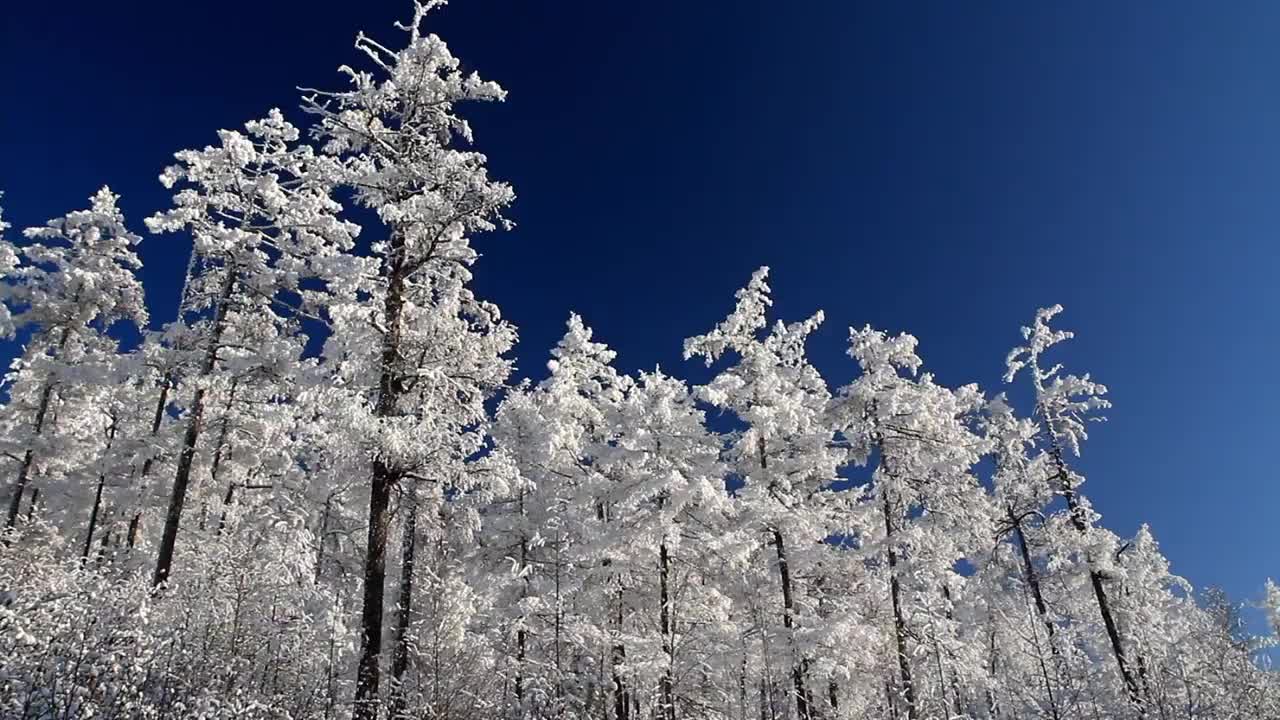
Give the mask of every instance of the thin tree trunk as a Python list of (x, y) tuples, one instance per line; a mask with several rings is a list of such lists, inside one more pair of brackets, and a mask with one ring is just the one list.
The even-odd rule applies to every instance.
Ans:
[[(630, 720), (630, 693), (621, 669), (626, 659), (626, 649), (620, 639), (623, 631), (624, 613), (624, 603), (621, 577), (619, 575), (616, 579), (617, 588), (615, 592), (616, 610), (614, 621), (618, 638), (612, 647), (610, 653), (610, 668), (613, 687), (614, 711), (614, 720)], [(597, 516), (603, 522), (608, 522), (603, 504), (597, 506)], [(611, 558), (605, 558), (601, 564), (606, 567), (612, 564)]]
[(995, 692), (996, 685), (995, 681), (998, 676), (998, 655), (996, 643), (995, 622), (989, 619), (989, 653), (990, 659), (988, 671), (990, 681), (986, 693), (989, 717), (993, 720), (997, 720), (1000, 716), (998, 699)]
[[(811, 702), (805, 684), (805, 677), (808, 663), (806, 659), (797, 658), (794, 635), (794, 602), (792, 580), (786, 555), (784, 539), (779, 529), (775, 527), (772, 531), (772, 538), (778, 564), (783, 604), (783, 622), (792, 654), (792, 676), (798, 720), (814, 720)], [(768, 471), (765, 438), (759, 437), (758, 444), (761, 470)]]
[(554, 570), (554, 594), (555, 602), (554, 625), (554, 663), (556, 680), (557, 714), (562, 710), (564, 690), (563, 675), (562, 640), (563, 609), (562, 586), (562, 550), (563, 536), (557, 531), (555, 550), (556, 554)]
[[(145, 484), (155, 460), (154, 456), (149, 455), (144, 461), (140, 472), (138, 504), (130, 521), (127, 538), (127, 547), (132, 550), (135, 546), (143, 511), (143, 493), (145, 489)], [(168, 396), (175, 383), (171, 372), (165, 371), (162, 380), (161, 389), (153, 416), (150, 433), (150, 437), (154, 439), (158, 434), (168, 402)]]
[(82, 552), (82, 562), (88, 560), (97, 526), (105, 482), (105, 474), (100, 474), (96, 489), (95, 497), (89, 520), (85, 542)]
[[(30, 477), (30, 473), (34, 460), (34, 450), (29, 447), (24, 454), (10, 502), (6, 524), (6, 529), (13, 527), (20, 512), (21, 502)], [(43, 432), (50, 402), (54, 388), (53, 381), (49, 380), (42, 389), (35, 419), (35, 437), (39, 438)]]
[(669, 591), (670, 560), (668, 547), (664, 539), (659, 546), (660, 581), (659, 585), (660, 615), (660, 628), (662, 635), (663, 650), (666, 657), (666, 662), (660, 682), (660, 700), (662, 704), (659, 715), (664, 720), (676, 720), (676, 710), (674, 696), (673, 668), (674, 664), (673, 630), (671, 620), (671, 601)]
[(1054, 639), (1056, 634), (1056, 627), (1049, 615), (1038, 574), (1033, 562), (1021, 520), (1016, 517), (1012, 507), (1007, 507), (1008, 518), (1013, 529), (1022, 560), (1024, 576), (1031, 591), (1037, 612), (1048, 633), (1051, 652), (1056, 656), (1060, 654)]
[[(1107, 635), (1130, 701), (1140, 710), (1143, 706), (1140, 688), (1130, 668), (1126, 653), (1104, 584), (1104, 577), (1093, 565), (1092, 559), (1088, 559), (1090, 582), (1095, 596)], [(1074, 487), (1060, 447), (1055, 438), (1050, 452), (1057, 469), (1063, 495), (1067, 504), (1071, 523), (1082, 536), (1088, 536), (1089, 525), (1084, 508)]]
[[(779, 568), (784, 609), (783, 618), (783, 625), (790, 639), (793, 653), (795, 649), (794, 642), (794, 601), (792, 580), (786, 555), (784, 539), (780, 531), (775, 528), (772, 532), (774, 546)], [(806, 660), (793, 660), (792, 677), (796, 701), (797, 717), (801, 720), (813, 720), (812, 704), (805, 685), (805, 672), (807, 664)]]
[[(1056, 640), (1056, 628), (1048, 613), (1047, 605), (1044, 599), (1038, 574), (1031, 557), (1028, 543), (1020, 520), (1015, 515), (1011, 506), (1007, 510), (1009, 520), (1013, 529), (1023, 564), (1022, 570), (1039, 618), (1049, 634), (1046, 640), (1055, 661), (1056, 670), (1061, 659)], [(1038, 648), (1037, 640), (1037, 652), (1045, 687), (1051, 718), (1056, 720), (1060, 717), (1049, 671)]]
[[(371, 485), (361, 621), (362, 646), (358, 665), (353, 720), (377, 720), (380, 679), (380, 664), (386, 571), (386, 549), (390, 523), (389, 510), (391, 488), (399, 481), (400, 473), (378, 456), (372, 462)], [(392, 232), (390, 243), (388, 287), (384, 305), (385, 333), (383, 337), (380, 358), (379, 393), (374, 415), (379, 419), (393, 416), (405, 391), (403, 380), (399, 371), (405, 286), (405, 239), (400, 232)]]
[(328, 527), (333, 497), (333, 491), (326, 498), (322, 512), (319, 527), (317, 550), (315, 565), (315, 581), (318, 585), (321, 579), (325, 556), (324, 553), (328, 535)]
[[(621, 644), (615, 644), (611, 651), (611, 676), (614, 692), (614, 720), (630, 720), (630, 710), (629, 693), (620, 667), (625, 663), (626, 654), (625, 646)], [(622, 615), (620, 607), (616, 621), (621, 625)]]
[[(100, 472), (88, 527), (86, 539), (82, 554), (82, 561), (87, 562), (98, 522), (105, 483), (105, 472)], [(107, 439), (104, 450), (104, 458), (108, 455), (112, 447), (118, 424), (118, 418), (112, 416), (112, 421), (108, 429)]]
[[(517, 648), (515, 690), (516, 704), (521, 716), (524, 716), (524, 696), (525, 666), (527, 650), (527, 633), (523, 617), (520, 618), (520, 626), (517, 631)], [(521, 532), (519, 549), (520, 557), (521, 597), (522, 601), (528, 598), (529, 580), (527, 576), (528, 560), (528, 539), (525, 534), (524, 524), (525, 520), (525, 489), (521, 487), (519, 495), (519, 510), (521, 521)], [(522, 602), (520, 607), (524, 608), (526, 604)]]
[[(166, 372), (163, 377), (160, 394), (153, 414), (150, 435), (153, 439), (158, 434), (168, 402), (168, 395), (174, 384), (174, 380), (171, 372)], [(141, 471), (141, 476), (144, 480), (149, 474), (154, 462), (154, 457), (148, 456), (144, 461)]]
[(895, 638), (900, 677), (907, 706), (908, 719), (915, 720), (918, 716), (916, 698), (911, 667), (906, 644), (906, 624), (902, 609), (900, 585), (897, 575), (897, 554), (893, 544), (893, 537), (896, 531), (893, 521), (892, 509), (886, 492), (881, 491), (886, 533), (886, 551), (890, 577), (890, 591), (894, 622)]
[(403, 685), (403, 680), (409, 664), (409, 631), (412, 609), (415, 564), (418, 505), (416, 488), (411, 488), (403, 527), (401, 576), (397, 612), (392, 669), (392, 688), (393, 696), (390, 718), (396, 720), (405, 716), (406, 702)]
[[(34, 462), (34, 450), (29, 446), (24, 455), (14, 487), (6, 522), (6, 530), (13, 527), (19, 514), (22, 497), (29, 480), (31, 468)], [(51, 374), (46, 380), (42, 388), (35, 421), (33, 441), (44, 433), (48, 411), (56, 384), (56, 377)], [(63, 327), (54, 358), (61, 356), (71, 336), (70, 327)], [(34, 508), (35, 501), (33, 495), (32, 508)], [(79, 300), (79, 292), (75, 297)]]
[[(196, 450), (202, 427), (207, 391), (205, 387), (200, 386), (195, 391), (180, 454), (158, 553), (153, 585), (159, 586), (169, 578), (178, 533)], [(230, 265), (226, 268), (227, 278), (220, 295), (215, 313), (215, 317), (200, 373), (201, 379), (211, 375), (216, 365), (218, 351), (226, 324), (229, 302), (234, 292), (237, 272)]]
[[(955, 716), (960, 717), (962, 713), (963, 700), (959, 682), (959, 667), (953, 652), (948, 650), (947, 655), (952, 668), (950, 679), (951, 690), (953, 698), (953, 705), (952, 709)], [(954, 605), (952, 595), (948, 585), (944, 582), (942, 586), (942, 594), (946, 604), (945, 617), (949, 624), (954, 623)], [(953, 639), (959, 640), (953, 634)]]
[[(211, 483), (216, 485), (225, 453), (230, 453), (227, 442), (230, 423), (230, 416), (238, 387), (238, 378), (230, 386), (219, 433), (216, 443), (214, 456), (211, 463), (210, 474)], [(216, 535), (221, 536), (225, 530), (230, 506), (234, 498), (235, 479), (228, 483), (227, 490), (224, 496)]]

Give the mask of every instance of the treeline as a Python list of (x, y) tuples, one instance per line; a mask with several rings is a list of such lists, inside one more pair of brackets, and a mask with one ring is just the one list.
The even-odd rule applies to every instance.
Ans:
[[(180, 151), (159, 180), (174, 191), (172, 208), (144, 220), (150, 233), (180, 233), (193, 242), (176, 321), (149, 330), (135, 235), (105, 187), (82, 209), (0, 240), (0, 330), (23, 341), (0, 413), (0, 459), (8, 479), (0, 560), (0, 718), (284, 718), (874, 720), (1219, 720), (1280, 718), (1280, 684), (1263, 663), (1269, 639), (1248, 634), (1233, 601), (1174, 576), (1148, 528), (1124, 539), (1100, 526), (1076, 466), (1089, 423), (1108, 407), (1104, 386), (1046, 358), (1070, 334), (1050, 326), (1061, 307), (1040, 310), (1007, 360), (1006, 382), (1026, 384), (1028, 408), (974, 386), (944, 387), (923, 369), (913, 336), (851, 329), (847, 382), (830, 384), (806, 358), (805, 339), (824, 319), (773, 321), (765, 267), (750, 278), (727, 317), (683, 348), (716, 372), (698, 387), (658, 371), (628, 376), (576, 315), (551, 355), (548, 378), (536, 383), (511, 378), (516, 329), (470, 289), (474, 234), (505, 228), (512, 188), (489, 177), (459, 107), (505, 97), (500, 86), (463, 71), (442, 40), (420, 29), (437, 0), (419, 1), (400, 50), (359, 35), (362, 70), (344, 66), (345, 89), (303, 91), (301, 128), (276, 109), (202, 149)], [(121, 348), (121, 323), (143, 331), (140, 345)], [(1280, 610), (1280, 592), (1268, 584), (1267, 607)]]

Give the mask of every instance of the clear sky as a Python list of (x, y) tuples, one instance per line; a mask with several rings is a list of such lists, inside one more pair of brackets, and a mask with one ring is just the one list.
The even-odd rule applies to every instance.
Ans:
[[(976, 381), (995, 393), (1005, 354), (1039, 305), (1063, 303), (1062, 324), (1079, 332), (1061, 360), (1111, 386), (1115, 406), (1086, 447), (1087, 490), (1108, 526), (1125, 535), (1149, 521), (1175, 569), (1198, 585), (1219, 584), (1239, 598), (1257, 596), (1266, 575), (1279, 575), (1272, 520), (1280, 501), (1276, 480), (1280, 250), (1280, 4), (1269, 2), (914, 3), (456, 0), (431, 22), (466, 62), (511, 91), (507, 104), (472, 111), (478, 141), (495, 174), (516, 184), (518, 230), (482, 239), (476, 287), (521, 327), (520, 372), (537, 376), (569, 310), (580, 311), (628, 370), (656, 365), (698, 381), (706, 372), (679, 359), (682, 337), (704, 331), (731, 308), (731, 294), (759, 264), (771, 265), (780, 314), (794, 320), (823, 307), (829, 319), (811, 349), (832, 386), (847, 383), (855, 370), (843, 353), (847, 327), (866, 323), (919, 336), (926, 365), (948, 384)], [(338, 87), (337, 65), (358, 60), (350, 45), (359, 28), (394, 46), (408, 0), (317, 3), (300, 0), (144, 0), (45, 2), (14, 1), (0, 13), (0, 179), (7, 219), (20, 228), (80, 206), (101, 183), (111, 184), (134, 227), (169, 200), (155, 178), (175, 150), (213, 142), (215, 133), (280, 106), (297, 119), (295, 86)], [(161, 235), (143, 243), (144, 276), (155, 321), (171, 320), (188, 245), (184, 238)]]

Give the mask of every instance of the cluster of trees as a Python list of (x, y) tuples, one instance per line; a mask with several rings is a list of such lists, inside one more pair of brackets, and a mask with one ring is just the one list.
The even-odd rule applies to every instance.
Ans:
[[(440, 38), (420, 30), (435, 0), (419, 1), (402, 50), (358, 37), (368, 70), (345, 68), (345, 90), (304, 92), (305, 133), (276, 110), (176, 159), (160, 180), (174, 190), (173, 207), (144, 221), (151, 233), (183, 232), (194, 242), (176, 322), (149, 332), (134, 234), (105, 187), (82, 209), (0, 242), (0, 329), (26, 342), (7, 379), (0, 434), (7, 500), (0, 560), (0, 716), (27, 718), (544, 718), (781, 720), (1074, 719), (1215, 720), (1280, 717), (1280, 685), (1257, 656), (1266, 641), (1245, 632), (1236, 607), (1220, 593), (1199, 594), (1172, 572), (1147, 527), (1124, 539), (1099, 525), (1074, 464), (1107, 389), (1044, 359), (1069, 334), (1050, 326), (1060, 307), (1040, 311), (1007, 361), (1007, 381), (1027, 384), (1031, 405), (1020, 412), (1004, 396), (942, 385), (922, 369), (914, 337), (865, 328), (849, 332), (850, 382), (835, 389), (806, 358), (805, 340), (824, 318), (773, 322), (766, 268), (752, 276), (727, 317), (684, 347), (717, 372), (696, 388), (660, 371), (629, 376), (575, 315), (539, 383), (511, 379), (515, 328), (470, 289), (474, 234), (502, 228), (512, 188), (489, 177), (459, 106), (504, 98), (500, 87), (463, 71)], [(120, 323), (144, 331), (136, 347), (120, 347)]]

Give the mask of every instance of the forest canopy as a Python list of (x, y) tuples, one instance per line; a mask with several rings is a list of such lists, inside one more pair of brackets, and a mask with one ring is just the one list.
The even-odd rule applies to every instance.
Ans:
[[(361, 33), (338, 79), (235, 129), (211, 133), (209, 146), (178, 151), (159, 177), (173, 204), (137, 224), (104, 186), (82, 208), (18, 232), (0, 220), (0, 332), (23, 346), (5, 379), (0, 431), (5, 519), (0, 547), (0, 718), (191, 718), (880, 720), (1212, 720), (1280, 718), (1280, 682), (1265, 661), (1274, 637), (1247, 633), (1234, 600), (1175, 576), (1150, 527), (1124, 537), (1101, 525), (1080, 466), (1090, 432), (1109, 407), (1106, 385), (1055, 360), (1055, 346), (1070, 339), (1057, 306), (1033, 311), (1006, 359), (1005, 387), (945, 386), (930, 373), (911, 334), (855, 325), (848, 330), (846, 373), (825, 378), (806, 356), (806, 340), (827, 318), (776, 318), (767, 266), (724, 295), (723, 317), (683, 343), (685, 357), (711, 369), (701, 385), (660, 370), (627, 374), (579, 315), (570, 315), (542, 378), (515, 378), (516, 327), (471, 288), (479, 241), (508, 228), (514, 188), (491, 176), (464, 114), (474, 103), (503, 101), (505, 90), (467, 69), (426, 25), (439, 0), (416, 0), (414, 15), (386, 41)], [(152, 327), (139, 274), (141, 231), (191, 242), (176, 321)], [(1268, 582), (1265, 610), (1280, 626), (1280, 590)]]

